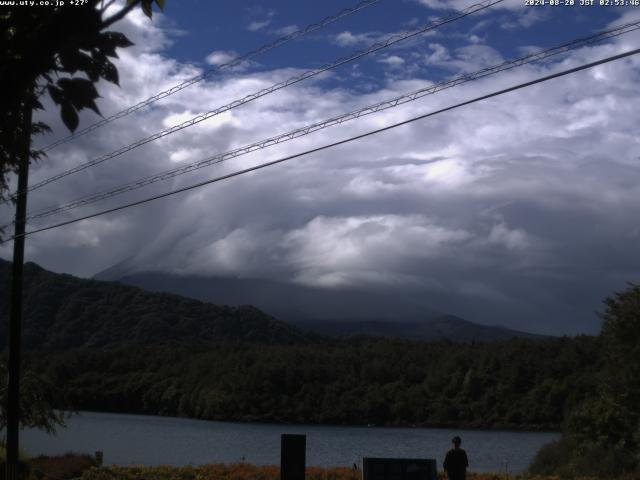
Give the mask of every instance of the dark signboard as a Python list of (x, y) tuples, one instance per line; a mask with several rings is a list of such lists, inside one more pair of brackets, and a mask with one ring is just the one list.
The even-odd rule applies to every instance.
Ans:
[(437, 480), (436, 459), (417, 459), (395, 458), (369, 458), (365, 457), (363, 460), (363, 480)]
[(306, 435), (282, 434), (281, 437), (281, 480), (305, 480), (306, 446)]

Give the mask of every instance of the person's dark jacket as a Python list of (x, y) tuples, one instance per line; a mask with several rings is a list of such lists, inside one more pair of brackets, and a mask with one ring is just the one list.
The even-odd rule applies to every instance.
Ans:
[(447, 473), (449, 480), (465, 480), (466, 476), (466, 469), (468, 466), (468, 459), (466, 453), (463, 449), (457, 448), (459, 449), (452, 449), (447, 452), (443, 465), (444, 469)]

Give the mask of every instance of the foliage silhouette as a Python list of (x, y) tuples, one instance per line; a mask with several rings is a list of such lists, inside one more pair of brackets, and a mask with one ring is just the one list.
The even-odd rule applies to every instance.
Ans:
[[(88, 0), (84, 5), (28, 8), (23, 7), (5, 8), (0, 11), (0, 30), (2, 37), (2, 46), (0, 50), (0, 89), (3, 99), (3, 104), (0, 110), (0, 198), (6, 198), (8, 174), (17, 171), (20, 147), (30, 135), (49, 131), (49, 127), (41, 122), (33, 122), (28, 131), (24, 131), (23, 116), (26, 108), (42, 109), (41, 97), (47, 93), (60, 108), (60, 115), (65, 125), (73, 132), (79, 124), (78, 112), (86, 108), (100, 114), (96, 101), (99, 95), (95, 85), (100, 79), (119, 85), (119, 77), (117, 69), (110, 59), (117, 57), (117, 49), (133, 45), (124, 34), (106, 30), (140, 4), (146, 16), (151, 17), (153, 0), (128, 0), (126, 5), (108, 15), (107, 11), (114, 1)], [(30, 158), (35, 159), (42, 157), (42, 152), (32, 150)], [(164, 0), (154, 0), (160, 8), (164, 8)]]
[(558, 444), (544, 448), (533, 463), (532, 470), (537, 473), (554, 472), (566, 477), (577, 475), (595, 475), (606, 477), (640, 473), (640, 286), (630, 283), (628, 288), (603, 300), (606, 308), (601, 316), (603, 321), (600, 339), (599, 358), (595, 378), (595, 389), (567, 414), (563, 437)]

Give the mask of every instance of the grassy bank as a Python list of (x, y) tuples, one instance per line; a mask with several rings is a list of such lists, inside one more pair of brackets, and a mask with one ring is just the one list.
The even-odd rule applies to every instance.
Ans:
[[(163, 466), (152, 467), (142, 466), (131, 466), (89, 467), (81, 473), (80, 480), (280, 480), (279, 466), (258, 466), (245, 463), (235, 464), (215, 464), (196, 466), (177, 467)], [(361, 480), (361, 471), (343, 467), (324, 468), (320, 467), (307, 467), (306, 472), (306, 480)], [(486, 473), (476, 474), (472, 473), (467, 476), (467, 480), (564, 480), (556, 476), (518, 476)], [(584, 477), (576, 480), (597, 480), (594, 478)], [(444, 474), (440, 473), (439, 480), (446, 480)], [(70, 477), (57, 477), (61, 478), (72, 478)]]
[[(143, 466), (112, 466), (98, 467), (93, 457), (87, 455), (67, 454), (60, 456), (51, 457), (41, 456), (28, 459), (30, 473), (27, 480), (206, 480), (280, 480), (279, 466), (258, 466), (246, 463), (226, 464), (214, 464), (182, 467), (160, 466), (153, 467)], [(320, 467), (308, 467), (306, 471), (306, 480), (361, 480), (361, 471), (343, 467), (324, 468)], [(557, 476), (510, 475), (487, 473), (471, 473), (467, 475), (467, 480), (565, 480)], [(596, 480), (596, 477), (578, 477), (573, 480)], [(445, 474), (439, 473), (439, 480), (446, 480)], [(632, 477), (625, 477), (618, 480), (633, 480)]]
[[(279, 466), (258, 466), (242, 463), (240, 464), (216, 464), (193, 467), (111, 467), (95, 468), (85, 471), (81, 478), (83, 480), (240, 480), (280, 480)], [(308, 467), (306, 471), (306, 480), (361, 480), (361, 471), (343, 467), (324, 468), (318, 467)], [(510, 476), (486, 473), (466, 475), (468, 480), (564, 480), (554, 476)], [(441, 473), (438, 480), (446, 480), (445, 476)], [(597, 480), (594, 478), (585, 478), (579, 480)]]

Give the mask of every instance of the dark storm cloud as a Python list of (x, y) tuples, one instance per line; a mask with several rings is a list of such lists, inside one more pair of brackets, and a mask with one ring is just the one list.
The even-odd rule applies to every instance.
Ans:
[[(640, 174), (637, 133), (640, 102), (637, 93), (638, 59), (630, 59), (443, 115), (361, 141), (185, 194), (28, 238), (28, 258), (54, 270), (88, 276), (122, 260), (132, 269), (191, 274), (274, 279), (322, 288), (354, 288), (384, 291), (390, 300), (409, 297), (474, 321), (548, 333), (596, 332), (599, 322), (594, 313), (604, 296), (640, 277), (640, 255), (634, 247), (640, 238)], [(423, 86), (428, 79), (390, 80), (382, 90), (360, 95), (345, 89), (326, 90), (320, 80), (281, 91), (33, 193), (29, 203), (36, 209), (68, 200), (283, 132)], [(194, 86), (139, 115), (132, 116), (55, 151), (32, 172), (34, 182), (290, 76), (296, 71), (288, 69), (249, 75), (238, 72)], [(542, 75), (560, 66), (548, 64), (526, 67), (314, 134), (100, 204), (106, 207), (317, 146)], [(125, 26), (136, 37), (138, 48), (123, 53), (119, 64), (123, 89), (101, 85), (103, 111), (108, 114), (199, 72), (194, 66), (182, 65), (158, 53), (168, 41), (161, 29), (134, 14)], [(618, 52), (627, 38), (617, 44), (581, 50), (561, 64), (565, 68)], [(468, 70), (464, 63), (477, 46), (445, 53), (460, 72)], [(60, 136), (63, 131), (53, 110), (43, 115)], [(496, 50), (483, 48), (484, 53), (499, 62)], [(425, 66), (435, 58), (425, 56)]]

